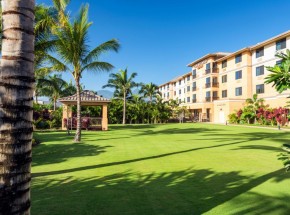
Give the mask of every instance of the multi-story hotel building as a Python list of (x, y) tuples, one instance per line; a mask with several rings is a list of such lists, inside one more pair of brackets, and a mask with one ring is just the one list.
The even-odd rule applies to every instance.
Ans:
[(259, 98), (263, 98), (270, 107), (284, 107), (290, 92), (289, 90), (279, 94), (271, 84), (264, 84), (264, 79), (270, 72), (266, 70), (266, 66), (273, 66), (280, 63), (278, 58), (274, 56), (278, 52), (285, 52), (286, 49), (290, 49), (290, 30), (279, 35), (250, 47), (243, 48), (233, 53), (221, 53), (208, 54), (187, 65), (191, 67), (191, 71), (164, 84), (160, 85), (159, 89), (164, 100), (174, 99), (179, 101), (179, 105), (187, 107), (193, 116), (197, 117), (201, 121), (209, 121), (219, 123), (225, 123), (229, 114), (243, 107), (246, 99), (251, 97), (256, 93)]

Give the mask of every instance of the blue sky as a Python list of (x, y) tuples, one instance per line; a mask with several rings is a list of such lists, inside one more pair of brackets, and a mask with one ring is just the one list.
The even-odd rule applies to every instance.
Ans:
[[(115, 67), (114, 72), (128, 67), (128, 72), (138, 72), (137, 81), (147, 83), (152, 81), (157, 84), (161, 84), (189, 71), (186, 65), (208, 53), (217, 52), (231, 52), (260, 42), (290, 29), (290, 0), (284, 0), (169, 0), (90, 0), (84, 1), (72, 0), (69, 9), (72, 15), (76, 14), (81, 4), (86, 3), (90, 4), (90, 20), (94, 23), (90, 30), (90, 43), (92, 47), (113, 38), (117, 38), (121, 44), (120, 53), (108, 53), (101, 59), (112, 63)], [(82, 81), (86, 89), (99, 90), (108, 81), (108, 73), (87, 73), (83, 77)], [(51, 0), (35, 0), (39, 3), (51, 4)], [(63, 76), (67, 81), (71, 78), (69, 74)]]

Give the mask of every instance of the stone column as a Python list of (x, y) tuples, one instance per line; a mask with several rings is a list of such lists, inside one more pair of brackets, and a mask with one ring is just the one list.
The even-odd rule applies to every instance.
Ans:
[(106, 104), (105, 103), (102, 107), (102, 129), (103, 131), (107, 131), (108, 129), (108, 105)]

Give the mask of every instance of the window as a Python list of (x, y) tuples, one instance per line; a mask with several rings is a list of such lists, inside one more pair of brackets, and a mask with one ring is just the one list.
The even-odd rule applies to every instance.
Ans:
[(213, 91), (213, 98), (214, 100), (218, 99), (218, 92), (217, 91)]
[(192, 90), (195, 91), (196, 89), (196, 82), (193, 82), (192, 85)]
[(179, 85), (181, 85), (181, 80), (179, 80)]
[(264, 84), (259, 84), (261, 85), (256, 85), (256, 94), (260, 94), (264, 93)]
[(196, 102), (196, 94), (193, 94), (192, 97), (192, 101), (193, 103)]
[(210, 98), (210, 91), (207, 91), (206, 93), (206, 97), (209, 98)]
[(279, 50), (281, 50), (286, 48), (286, 38), (284, 38), (276, 42), (276, 48), (277, 52)]
[(190, 92), (190, 86), (187, 86), (187, 92)]
[(264, 66), (258, 66), (260, 67), (256, 67), (256, 76), (264, 75)]
[(226, 98), (227, 96), (227, 90), (223, 90), (222, 93), (222, 98)]
[(278, 60), (277, 62), (276, 60), (276, 65), (281, 66), (282, 64), (282, 60)]
[(169, 91), (167, 94), (167, 97), (169, 97)]
[(165, 92), (163, 97), (165, 98), (166, 96)]
[(190, 103), (190, 97), (187, 97), (187, 103)]
[(209, 70), (210, 68), (210, 63), (207, 63), (206, 66), (206, 70)]
[(184, 92), (185, 94), (186, 90), (184, 87)]
[(206, 83), (210, 83), (210, 77), (207, 77), (206, 79)]
[(227, 81), (227, 75), (223, 75), (222, 78), (222, 83), (226, 83)]
[(242, 70), (238, 71), (236, 71), (235, 76), (235, 80), (242, 79)]
[(169, 90), (169, 85), (167, 85), (167, 90)]
[(256, 52), (256, 58), (258, 58), (264, 56), (264, 47), (257, 49)]
[(227, 60), (223, 60), (225, 61), (222, 61), (222, 68), (226, 68), (227, 66)]
[(174, 91), (174, 96), (176, 96), (176, 91)]
[(235, 95), (237, 96), (241, 96), (242, 94), (242, 87), (237, 87), (239, 88), (235, 88)]
[(235, 62), (236, 64), (241, 62), (242, 60), (242, 56), (243, 55), (239, 54), (235, 56)]
[(181, 94), (181, 88), (179, 91), (179, 94)]
[(195, 68), (192, 72), (192, 76), (196, 76), (196, 70)]
[(179, 98), (178, 103), (181, 104), (181, 99), (180, 100)]
[(190, 76), (188, 76), (187, 79), (187, 81), (190, 81)]

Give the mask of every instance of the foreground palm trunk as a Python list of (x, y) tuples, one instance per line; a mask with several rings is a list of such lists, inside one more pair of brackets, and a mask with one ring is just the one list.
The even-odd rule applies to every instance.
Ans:
[(30, 214), (30, 186), (31, 174), (30, 176), (31, 162), (32, 120), (32, 112), (34, 76), (34, 31), (33, 27), (34, 17), (34, 0), (2, 0), (3, 28), (2, 49), (2, 53), (0, 77), (0, 214)]
[(123, 96), (123, 120), (122, 124), (125, 125), (126, 123), (126, 90)]
[(79, 81), (76, 80), (76, 84), (77, 96), (77, 125), (76, 132), (74, 140), (76, 142), (80, 142), (81, 140), (81, 126), (82, 128), (81, 121), (81, 104), (80, 89), (80, 85)]

